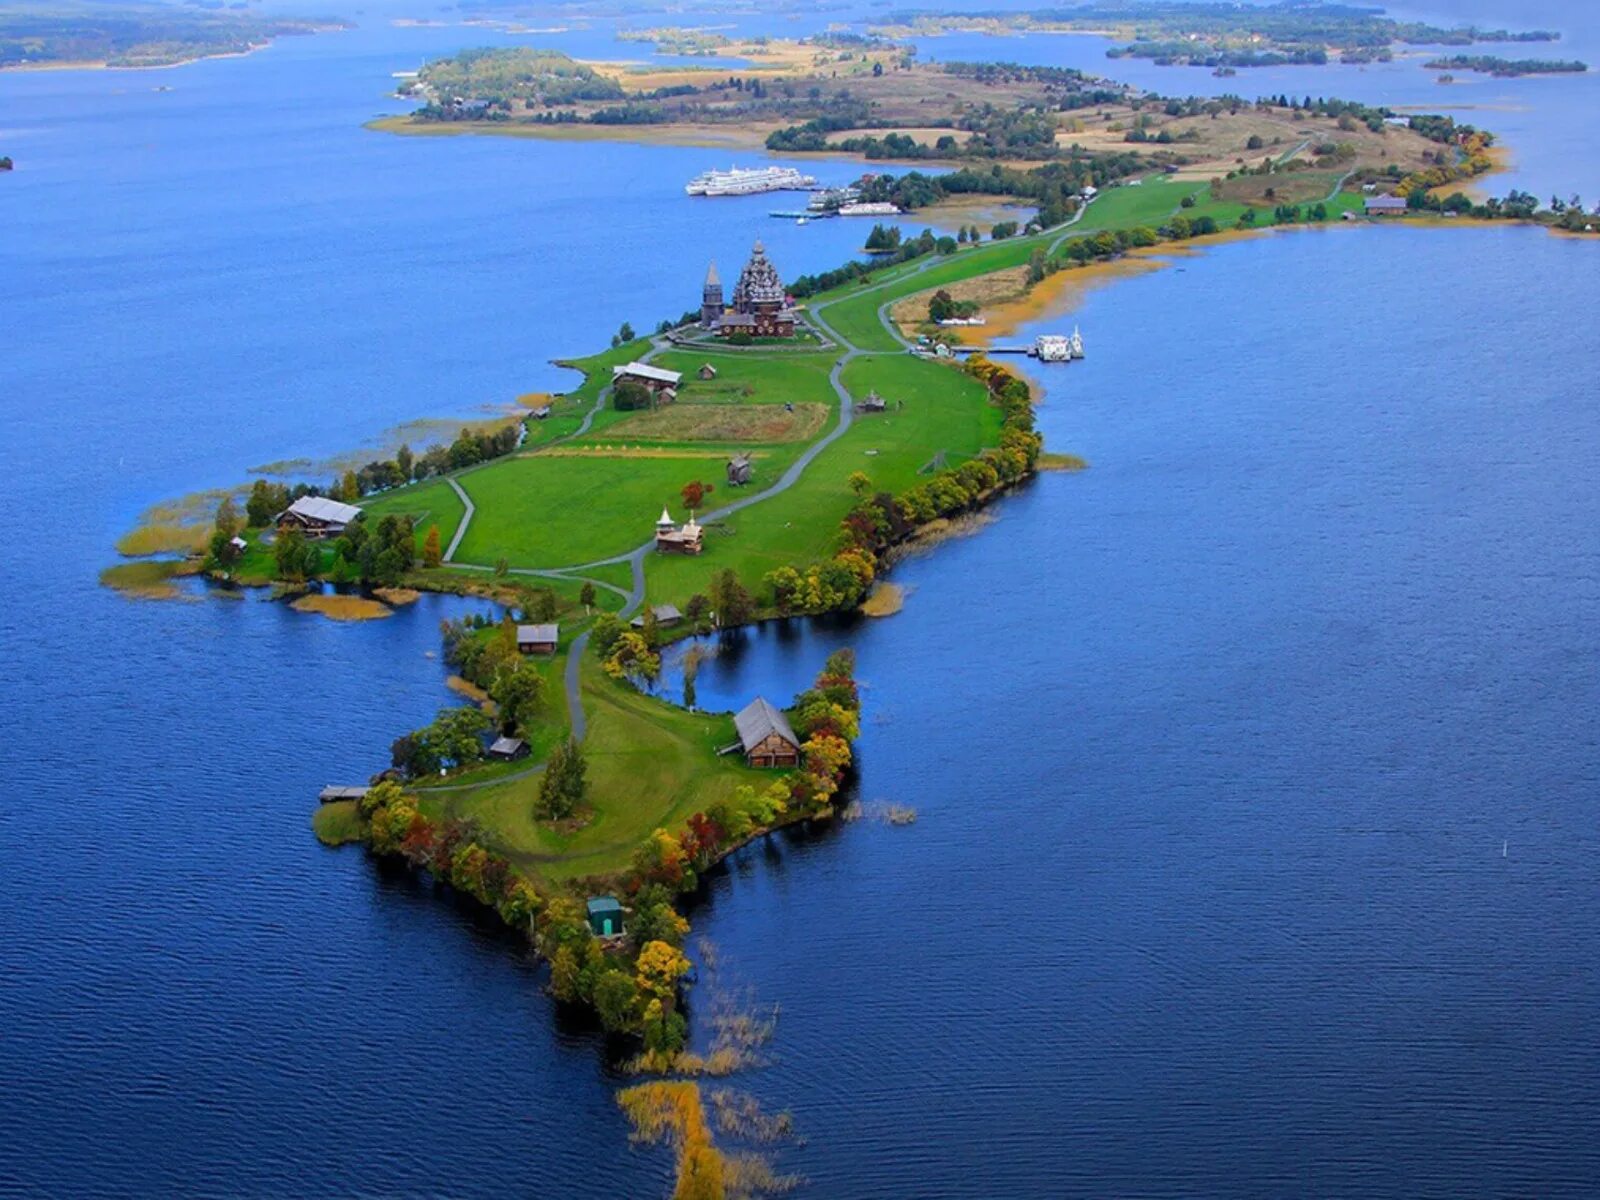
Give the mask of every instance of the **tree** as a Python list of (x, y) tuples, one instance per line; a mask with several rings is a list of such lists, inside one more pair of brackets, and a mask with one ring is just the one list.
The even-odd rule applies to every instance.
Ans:
[(591, 628), (590, 643), (599, 657), (604, 660), (610, 657), (618, 642), (627, 630), (623, 622), (612, 613), (602, 613), (595, 620)]
[(700, 633), (707, 632), (710, 628), (710, 621), (711, 605), (708, 597), (700, 593), (694, 593), (687, 602), (684, 611), (686, 619), (695, 632)]
[(634, 675), (647, 680), (654, 679), (660, 672), (660, 658), (651, 649), (645, 638), (640, 633), (624, 629), (616, 639), (609, 654), (603, 661), (603, 668), (612, 678), (619, 679)]
[(595, 585), (591, 582), (585, 581), (580, 590), (579, 598), (588, 613), (592, 608), (596, 599), (596, 592)]
[(571, 737), (557, 746), (546, 765), (541, 782), (538, 808), (541, 816), (551, 819), (563, 819), (571, 815), (587, 797), (586, 763), (581, 746)]
[(501, 668), (491, 682), (488, 692), (498, 708), (502, 729), (509, 733), (525, 732), (546, 703), (547, 685), (538, 668), (530, 661), (519, 657), (517, 661)]
[(611, 1032), (623, 1032), (635, 1027), (639, 1017), (639, 993), (635, 981), (623, 969), (601, 971), (593, 986), (593, 1001), (596, 1012), (605, 1028)]
[(754, 614), (754, 602), (731, 568), (723, 568), (714, 574), (710, 582), (709, 597), (715, 611), (717, 623), (721, 628), (747, 623)]
[(704, 500), (705, 496), (714, 491), (714, 486), (709, 483), (697, 480), (693, 480), (683, 486), (681, 493), (685, 506), (691, 510), (699, 509)]
[(653, 398), (650, 389), (639, 381), (631, 379), (624, 379), (613, 387), (612, 392), (613, 407), (619, 411), (631, 411), (650, 408)]
[(258, 479), (253, 484), (246, 503), (246, 514), (248, 525), (253, 528), (261, 528), (270, 524), (277, 514), (287, 508), (290, 502), (288, 489), (282, 485), (277, 485)]
[(230, 539), (238, 534), (242, 527), (238, 511), (231, 496), (225, 496), (219, 504), (216, 512), (215, 523), (216, 532), (223, 535), (224, 539)]
[(642, 949), (635, 965), (638, 987), (641, 993), (661, 1002), (663, 1008), (670, 1010), (675, 1000), (678, 983), (689, 972), (690, 964), (681, 951), (666, 942), (657, 940), (646, 943)]
[(432, 524), (429, 529), (424, 542), (422, 554), (424, 565), (432, 570), (442, 566), (442, 554), (440, 534), (437, 524)]
[(863, 499), (871, 494), (873, 486), (871, 479), (866, 473), (858, 470), (851, 472), (847, 479), (847, 485), (855, 496), (859, 499)]
[(415, 469), (415, 457), (408, 444), (403, 444), (397, 449), (394, 461), (402, 482), (408, 482), (413, 478)]

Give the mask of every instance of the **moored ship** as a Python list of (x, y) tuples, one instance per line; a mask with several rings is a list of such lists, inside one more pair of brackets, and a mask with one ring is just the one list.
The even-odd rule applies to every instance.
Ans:
[(717, 196), (751, 195), (780, 190), (808, 190), (816, 185), (816, 179), (793, 168), (772, 166), (760, 168), (744, 168), (732, 167), (726, 171), (718, 170), (707, 171), (689, 182), (684, 189), (688, 195)]

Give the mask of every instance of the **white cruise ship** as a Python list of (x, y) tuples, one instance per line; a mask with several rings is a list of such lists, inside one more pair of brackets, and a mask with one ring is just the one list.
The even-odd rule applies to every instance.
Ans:
[(719, 196), (749, 195), (781, 190), (806, 190), (816, 186), (816, 179), (793, 168), (774, 167), (746, 168), (731, 167), (727, 171), (717, 170), (707, 171), (689, 182), (684, 189), (688, 195)]

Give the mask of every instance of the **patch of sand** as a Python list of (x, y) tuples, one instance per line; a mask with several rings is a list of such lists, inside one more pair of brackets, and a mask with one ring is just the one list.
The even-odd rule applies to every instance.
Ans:
[(486, 691), (457, 675), (450, 675), (446, 681), (447, 687), (458, 694), (488, 711), (493, 712), (495, 708)]
[(393, 610), (378, 601), (358, 596), (317, 593), (303, 596), (292, 602), (291, 607), (297, 611), (319, 614), (337, 621), (360, 621), (386, 618), (393, 615)]
[(906, 593), (904, 587), (882, 580), (875, 582), (869, 594), (860, 606), (860, 612), (871, 617), (887, 617), (903, 610)]
[(374, 589), (374, 594), (384, 602), (394, 607), (399, 607), (416, 602), (420, 597), (420, 592), (412, 589), (400, 587), (391, 588), (381, 587)]

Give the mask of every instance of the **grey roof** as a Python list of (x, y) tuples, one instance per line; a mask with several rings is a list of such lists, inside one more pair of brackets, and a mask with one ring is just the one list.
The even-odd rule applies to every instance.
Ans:
[(1364, 203), (1365, 208), (1399, 209), (1408, 208), (1408, 201), (1401, 197), (1393, 195), (1379, 195), (1365, 198)]
[(776, 733), (796, 747), (800, 744), (783, 712), (773, 707), (764, 698), (758, 697), (735, 716), (735, 725), (743, 748), (748, 752), (771, 734)]
[(359, 518), (362, 511), (358, 506), (343, 503), (326, 497), (314, 496), (304, 496), (294, 501), (285, 513), (325, 522), (347, 524)]
[(742, 466), (751, 465), (752, 460), (749, 454), (743, 453), (737, 453), (732, 455), (729, 461), (732, 466)]
[(364, 786), (349, 786), (327, 785), (321, 791), (318, 798), (324, 803), (341, 800), (358, 800), (364, 798), (368, 793), (370, 789)]
[(681, 382), (681, 373), (643, 363), (629, 363), (612, 367), (614, 379), (632, 377), (675, 386)]
[[(651, 606), (651, 611), (658, 622), (671, 622), (681, 620), (683, 615), (676, 606), (669, 604)], [(633, 619), (631, 623), (635, 627), (643, 627), (644, 619), (642, 615)]]
[(499, 754), (514, 755), (526, 745), (522, 739), (505, 736), (500, 736), (488, 748), (490, 754)]
[(586, 904), (588, 913), (592, 915), (621, 912), (623, 907), (616, 898), (611, 896), (589, 898)]
[(517, 640), (519, 644), (527, 642), (538, 643), (555, 643), (559, 640), (558, 635), (558, 623), (546, 623), (544, 624), (526, 624), (517, 626)]

